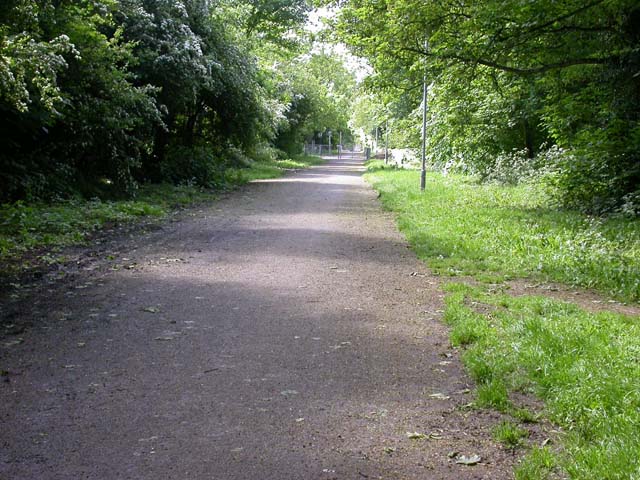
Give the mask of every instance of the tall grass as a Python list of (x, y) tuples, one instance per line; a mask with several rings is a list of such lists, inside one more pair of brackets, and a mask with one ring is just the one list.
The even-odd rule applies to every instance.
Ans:
[(373, 169), (366, 177), (380, 193), (384, 206), (398, 213), (398, 223), (419, 256), (436, 272), (449, 275), (468, 274), (492, 280), (526, 277), (555, 281), (596, 289), (624, 300), (640, 301), (640, 221), (621, 218), (597, 218), (570, 211), (560, 211), (546, 207), (544, 196), (540, 188), (530, 185), (507, 187), (499, 185), (480, 185), (467, 176), (428, 174), (426, 192), (420, 193), (418, 173), (414, 171)]

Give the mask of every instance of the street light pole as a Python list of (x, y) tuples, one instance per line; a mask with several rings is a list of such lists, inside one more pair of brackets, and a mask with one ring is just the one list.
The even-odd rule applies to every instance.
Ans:
[[(423, 94), (422, 101), (423, 105), (422, 128), (422, 164), (420, 182), (420, 190), (424, 192), (426, 185), (426, 133), (427, 111), (427, 81), (426, 58), (425, 59), (425, 67), (423, 77)], [(428, 50), (428, 40), (425, 40), (425, 56)]]
[(389, 136), (388, 119), (386, 119), (385, 126), (385, 152), (384, 163), (388, 165), (388, 142)]

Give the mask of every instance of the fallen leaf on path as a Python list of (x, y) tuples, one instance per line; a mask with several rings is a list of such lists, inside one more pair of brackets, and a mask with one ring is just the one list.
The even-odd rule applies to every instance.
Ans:
[(281, 394), (282, 395), (287, 396), (294, 395), (298, 395), (299, 393), (298, 391), (294, 390), (284, 390), (280, 392)]
[(427, 437), (425, 434), (417, 432), (407, 432), (406, 434), (409, 439), (417, 440), (419, 439), (423, 439)]
[(182, 332), (176, 331), (166, 331), (160, 336), (154, 338), (154, 340), (161, 341), (169, 341), (173, 340), (178, 336), (182, 334)]
[(159, 312), (159, 309), (155, 307), (151, 306), (147, 307), (144, 307), (142, 310), (142, 311), (150, 313), (154, 313), (154, 314)]
[(482, 461), (481, 456), (473, 454), (475, 455), (467, 456), (463, 456), (465, 455), (459, 456), (454, 463), (469, 466), (473, 466), (477, 464)]
[(429, 397), (441, 400), (446, 400), (450, 399), (450, 397), (442, 393), (441, 393), (437, 392), (439, 393), (434, 393), (429, 395)]

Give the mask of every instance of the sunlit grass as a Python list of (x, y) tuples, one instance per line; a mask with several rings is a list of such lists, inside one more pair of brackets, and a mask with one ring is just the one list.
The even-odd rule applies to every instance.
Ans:
[(308, 168), (311, 166), (321, 164), (325, 162), (320, 157), (312, 156), (300, 156), (293, 159), (284, 159), (255, 162), (248, 168), (229, 169), (225, 175), (226, 180), (233, 184), (241, 184), (260, 179), (267, 179), (278, 178), (287, 170)]
[[(461, 349), (462, 361), (477, 384), (475, 406), (502, 411), (522, 423), (533, 422), (545, 417), (561, 428), (557, 445), (532, 448), (514, 471), (517, 480), (556, 478), (591, 479), (640, 479), (640, 320), (607, 312), (590, 314), (577, 306), (543, 297), (513, 297), (482, 287), (484, 281), (494, 282), (524, 277), (590, 287), (628, 301), (640, 301), (640, 221), (620, 218), (599, 219), (568, 211), (558, 211), (546, 207), (544, 193), (534, 185), (517, 186), (479, 185), (469, 177), (428, 174), (426, 192), (420, 193), (418, 172), (382, 168), (379, 163), (371, 165), (368, 179), (380, 193), (385, 206), (398, 214), (398, 224), (422, 260), (435, 272), (444, 275), (471, 275), (480, 281), (476, 287), (459, 283), (448, 285), (444, 319), (451, 327), (450, 342)], [(492, 432), (497, 440), (510, 447), (524, 443), (526, 431), (513, 422), (498, 424)], [(534, 413), (516, 404), (514, 393), (536, 396), (544, 401), (544, 411)]]
[[(589, 313), (572, 304), (556, 301), (543, 297), (513, 297), (488, 293), (481, 288), (452, 283), (447, 288), (449, 293), (445, 315), (454, 330), (474, 318), (483, 325), (465, 346), (462, 359), (477, 384), (477, 405), (509, 412), (515, 409), (509, 398), (509, 392), (517, 391), (534, 394), (545, 401), (545, 415), (553, 422), (563, 428), (563, 451), (557, 453), (554, 462), (547, 461), (550, 452), (534, 454), (546, 458), (541, 467), (537, 459), (527, 460), (520, 468), (518, 478), (539, 478), (526, 473), (531, 471), (548, 472), (548, 463), (557, 463), (572, 478), (580, 479), (589, 478), (637, 478), (640, 474), (640, 341), (640, 319), (607, 312)], [(490, 306), (492, 313), (477, 313), (474, 305)]]
[(427, 178), (427, 187), (424, 193), (419, 192), (419, 173), (414, 171), (374, 168), (366, 177), (380, 193), (385, 207), (398, 213), (398, 223), (419, 256), (437, 273), (445, 275), (470, 274), (481, 280), (498, 281), (511, 278), (526, 277), (555, 281), (596, 289), (624, 300), (640, 301), (640, 221), (618, 218), (600, 219), (569, 211), (558, 211), (546, 207), (543, 192), (533, 184), (511, 187), (496, 185), (479, 185), (468, 177), (430, 173)]

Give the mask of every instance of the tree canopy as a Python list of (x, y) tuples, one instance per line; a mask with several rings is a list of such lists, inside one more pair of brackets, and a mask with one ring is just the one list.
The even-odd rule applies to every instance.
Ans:
[(515, 181), (534, 172), (545, 182), (557, 203), (593, 213), (640, 212), (640, 8), (634, 0), (553, 1), (315, 0), (315, 4), (332, 7), (336, 13), (329, 26), (332, 36), (370, 64), (374, 71), (360, 86), (335, 50), (315, 47), (304, 29), (311, 7), (307, 0), (6, 0), (0, 13), (0, 156), (1, 201), (84, 196), (133, 195), (139, 182), (166, 181), (213, 186), (220, 182), (226, 167), (243, 164), (274, 147), (294, 154), (304, 141), (338, 131), (351, 135), (352, 126), (366, 132), (390, 121), (395, 146), (416, 146), (422, 109), (420, 90), (424, 72), (428, 79), (428, 156), (433, 167), (471, 172), (483, 179), (508, 178)]
[(301, 141), (318, 131), (347, 125), (340, 113), (348, 108), (324, 69), (330, 67), (339, 75), (347, 75), (329, 55), (310, 54), (312, 46), (303, 31), (310, 7), (305, 0), (8, 0), (0, 13), (0, 137), (4, 147), (0, 153), (0, 201), (62, 198), (79, 194), (87, 197), (133, 195), (139, 182), (154, 181), (189, 182), (211, 187), (222, 181), (224, 168), (246, 164), (250, 157), (259, 157), (262, 151), (276, 145), (293, 153), (301, 150)]
[(527, 164), (544, 163), (558, 201), (562, 204), (597, 213), (638, 206), (640, 173), (640, 128), (639, 124), (640, 76), (640, 8), (633, 0), (555, 1), (494, 0), (482, 1), (351, 0), (322, 2), (340, 8), (333, 25), (338, 39), (349, 45), (353, 52), (367, 59), (376, 71), (368, 86), (386, 103), (395, 103), (413, 91), (413, 109), (419, 107), (419, 94), (415, 93), (426, 70), (430, 85), (429, 107), (429, 155), (433, 163), (451, 165), (486, 176), (513, 151), (524, 152), (513, 157), (531, 159)]

